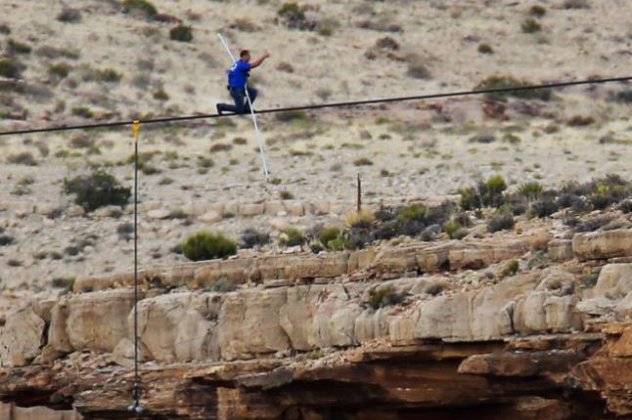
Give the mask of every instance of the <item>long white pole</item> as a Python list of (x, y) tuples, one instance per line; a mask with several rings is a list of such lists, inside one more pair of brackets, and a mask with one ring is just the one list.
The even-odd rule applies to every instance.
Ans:
[[(259, 128), (258, 123), (253, 105), (250, 96), (248, 92), (248, 87), (246, 84), (245, 89), (248, 106), (249, 106), (255, 130), (256, 138), (258, 144), (263, 170), (266, 180), (270, 179), (269, 173), (265, 156), (264, 143), (264, 139), (262, 134)], [(231, 59), (231, 64), (235, 64), (235, 58), (224, 38), (221, 34), (217, 33), (218, 36), (221, 42)]]

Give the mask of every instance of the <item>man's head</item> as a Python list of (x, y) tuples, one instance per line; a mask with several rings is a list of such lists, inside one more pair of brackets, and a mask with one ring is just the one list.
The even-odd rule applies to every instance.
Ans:
[(242, 50), (240, 53), (240, 60), (242, 61), (249, 62), (251, 58), (249, 50)]

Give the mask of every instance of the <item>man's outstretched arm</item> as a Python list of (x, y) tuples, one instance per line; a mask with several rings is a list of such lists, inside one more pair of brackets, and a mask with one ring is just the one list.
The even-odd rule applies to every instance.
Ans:
[(256, 60), (251, 64), (251, 68), (255, 68), (261, 65), (266, 59), (270, 57), (270, 54), (266, 51), (260, 58)]

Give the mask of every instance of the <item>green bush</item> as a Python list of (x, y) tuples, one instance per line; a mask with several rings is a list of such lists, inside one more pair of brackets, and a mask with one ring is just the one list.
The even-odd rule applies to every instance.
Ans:
[(170, 30), (170, 39), (175, 41), (182, 42), (191, 42), (193, 39), (193, 35), (192, 28), (188, 26), (184, 26), (180, 25), (180, 26), (175, 27)]
[(61, 22), (68, 23), (76, 23), (81, 21), (81, 14), (80, 10), (72, 8), (66, 7), (57, 15), (56, 19)]
[(66, 64), (62, 63), (58, 64), (51, 65), (48, 69), (48, 74), (59, 79), (63, 79), (67, 77), (68, 76), (70, 71), (70, 67)]
[(501, 272), (501, 276), (504, 277), (512, 276), (516, 274), (520, 268), (518, 260), (513, 259), (508, 262), (503, 268)]
[(546, 10), (543, 6), (537, 5), (535, 5), (531, 7), (529, 13), (533, 16), (540, 18), (544, 16), (546, 14)]
[(277, 113), (275, 117), (277, 121), (282, 122), (306, 121), (309, 121), (309, 117), (305, 111), (298, 110), (296, 111), (289, 111), (285, 112)]
[(542, 30), (542, 26), (534, 19), (532, 18), (528, 18), (523, 22), (521, 26), (522, 32), (530, 34), (538, 32)]
[(15, 60), (9, 58), (0, 59), (0, 77), (15, 79), (20, 78), (22, 71), (23, 67)]
[(497, 232), (503, 230), (508, 230), (513, 228), (515, 223), (512, 214), (503, 212), (494, 216), (488, 223), (488, 231), (491, 233)]
[(425, 220), (428, 213), (428, 209), (423, 205), (419, 203), (414, 203), (399, 210), (397, 214), (397, 218), (400, 222), (405, 223), (417, 221), (418, 222), (422, 222)]
[(76, 195), (75, 202), (89, 212), (104, 206), (111, 205), (125, 206), (128, 202), (131, 195), (131, 188), (123, 187), (114, 176), (102, 170), (97, 170), (88, 175), (80, 176), (70, 179), (64, 179), (63, 190), (64, 194), (72, 194)]
[(517, 191), (519, 195), (524, 197), (530, 200), (534, 200), (542, 193), (543, 189), (542, 185), (537, 182), (527, 182), (529, 183), (524, 183), (520, 185)]
[(452, 239), (461, 239), (468, 234), (467, 232), (461, 225), (457, 220), (448, 220), (443, 224), (442, 228), (445, 233)]
[(125, 0), (123, 4), (128, 11), (131, 12), (140, 14), (146, 18), (152, 20), (157, 18), (158, 12), (157, 8), (153, 4), (146, 0)]
[(169, 100), (169, 96), (163, 89), (159, 89), (153, 93), (153, 98), (157, 100), (164, 101), (165, 101)]
[(94, 118), (94, 114), (89, 108), (85, 107), (76, 107), (71, 110), (73, 115), (88, 119)]
[(24, 54), (22, 55), (30, 54), (32, 50), (31, 46), (27, 44), (13, 40), (14, 39), (9, 39), (8, 42), (8, 49), (10, 53), (17, 54)]
[(302, 245), (306, 243), (307, 239), (302, 231), (296, 228), (290, 227), (283, 230), (283, 236), (279, 240), (279, 244), (282, 246), (298, 246)]
[(283, 200), (291, 200), (295, 197), (294, 196), (290, 191), (284, 190), (282, 191), (280, 191), (279, 195), (282, 201)]
[(483, 43), (478, 46), (478, 52), (482, 54), (493, 54), (494, 52), (493, 48), (488, 44), (484, 43)]
[(228, 257), (237, 253), (237, 244), (232, 240), (223, 235), (204, 231), (202, 231), (189, 237), (182, 245), (183, 254), (188, 259), (192, 261), (200, 261)]
[(107, 68), (109, 69), (105, 69), (98, 71), (98, 80), (108, 83), (114, 83), (118, 82), (122, 79), (122, 75), (113, 69)]
[(357, 166), (369, 166), (373, 165), (373, 162), (369, 159), (365, 157), (361, 158), (360, 158), (354, 161), (354, 165)]
[[(490, 92), (485, 95), (488, 99), (499, 100), (504, 100), (509, 97), (513, 97), (523, 99), (536, 99), (546, 101), (551, 100), (551, 93), (550, 89), (539, 89), (535, 90), (521, 90), (502, 92)], [(516, 87), (524, 87), (532, 85), (531, 83), (517, 79), (511, 76), (491, 76), (478, 84), (475, 88), (475, 90), (483, 90), (506, 89)]]
[(17, 164), (29, 166), (37, 166), (38, 163), (34, 156), (29, 152), (19, 152), (21, 153), (12, 154), (7, 157), (7, 162), (11, 164)]
[(243, 248), (253, 248), (257, 246), (262, 246), (270, 243), (270, 234), (261, 232), (251, 228), (247, 228), (243, 233), (241, 239)]
[(281, 6), (277, 11), (277, 15), (283, 20), (285, 24), (288, 28), (301, 29), (301, 30), (310, 29), (307, 24), (307, 21), (305, 13), (296, 2), (288, 2), (281, 5)]
[(617, 93), (615, 96), (615, 101), (627, 104), (632, 104), (632, 89), (627, 89)]

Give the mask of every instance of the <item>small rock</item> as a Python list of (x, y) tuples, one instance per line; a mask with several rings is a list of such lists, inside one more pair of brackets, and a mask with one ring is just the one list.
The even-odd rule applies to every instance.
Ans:
[(209, 211), (199, 217), (199, 220), (205, 223), (216, 223), (222, 220), (223, 218), (221, 214), (219, 212), (215, 211)]
[(151, 210), (147, 212), (147, 216), (149, 219), (156, 220), (160, 220), (165, 219), (169, 216), (170, 212), (169, 210), (162, 208), (163, 209), (159, 209)]

